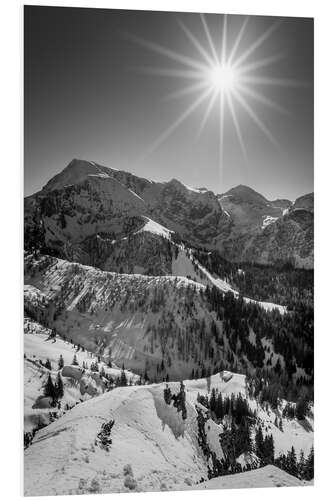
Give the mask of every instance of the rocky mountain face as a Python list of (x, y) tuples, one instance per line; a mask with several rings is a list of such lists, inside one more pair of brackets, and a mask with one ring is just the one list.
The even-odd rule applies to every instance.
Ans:
[[(269, 201), (263, 196), (246, 186), (237, 186), (224, 194), (216, 196), (212, 191), (191, 188), (174, 179), (168, 182), (156, 182), (83, 160), (73, 160), (64, 170), (49, 181), (41, 191), (25, 199), (25, 242), (27, 247), (38, 246), (61, 257), (110, 270), (106, 262), (114, 252), (115, 244), (118, 263), (124, 253), (118, 249), (126, 239), (139, 233), (149, 219), (157, 222), (189, 245), (218, 251), (229, 260), (238, 262), (247, 261), (265, 264), (291, 263), (297, 267), (313, 267), (313, 194), (303, 196), (292, 203), (288, 200)], [(146, 258), (145, 247), (163, 255), (156, 248), (156, 241), (151, 246), (146, 235), (140, 237), (141, 262)]]
[(313, 268), (313, 246), (314, 198), (313, 193), (302, 196), (292, 203), (288, 200), (280, 200), (270, 201), (246, 186), (239, 186), (232, 189), (225, 194), (218, 197), (222, 207), (230, 216), (233, 222), (231, 231), (227, 239), (221, 240), (217, 246), (221, 248), (226, 258), (233, 260), (253, 262), (263, 264), (279, 264), (290, 263), (296, 267)]

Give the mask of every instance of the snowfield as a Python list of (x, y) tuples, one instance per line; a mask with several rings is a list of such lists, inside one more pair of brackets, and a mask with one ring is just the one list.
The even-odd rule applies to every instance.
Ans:
[(137, 232), (149, 232), (166, 238), (169, 239), (171, 238), (171, 233), (175, 233), (172, 231), (166, 228), (160, 224), (152, 220), (147, 217), (144, 217), (147, 221), (142, 229), (141, 229)]
[(249, 471), (238, 474), (218, 477), (212, 479), (201, 483), (188, 489), (206, 489), (210, 490), (219, 489), (230, 489), (253, 488), (285, 487), (291, 487), (309, 485), (309, 483), (301, 480), (272, 465), (268, 465), (259, 469)]
[[(246, 393), (245, 376), (224, 372), (205, 379), (185, 381), (187, 417), (184, 421), (180, 412), (165, 403), (163, 393), (165, 383), (139, 386), (120, 387), (77, 405), (57, 420), (36, 433), (32, 445), (25, 450), (25, 495), (41, 495), (110, 492), (174, 490), (248, 487), (291, 486), (302, 485), (301, 481), (271, 466), (254, 471), (207, 480), (207, 460), (198, 444), (197, 410), (200, 405), (196, 401), (197, 393), (206, 394), (214, 387), (222, 391), (224, 396), (239, 392)], [(302, 427), (300, 423), (288, 426), (284, 418), (284, 432), (276, 431), (274, 437), (280, 449), (289, 450), (291, 442), (299, 449), (305, 442), (304, 436), (297, 442)], [(224, 452), (218, 448), (219, 434), (223, 431), (221, 426), (209, 419), (205, 423), (208, 446), (222, 458)], [(112, 442), (108, 451), (101, 448), (96, 438), (103, 423), (114, 420), (111, 435)], [(259, 418), (267, 427), (269, 432), (273, 432), (274, 413), (259, 409)], [(179, 383), (173, 382), (169, 383), (172, 393), (179, 391)], [(313, 442), (313, 433), (307, 432), (308, 447)], [(251, 400), (251, 405), (256, 406), (256, 402)], [(284, 434), (283, 438), (277, 433)]]

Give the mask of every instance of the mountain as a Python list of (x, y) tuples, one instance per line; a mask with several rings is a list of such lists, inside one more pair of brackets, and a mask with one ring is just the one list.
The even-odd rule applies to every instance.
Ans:
[[(73, 160), (66, 168), (47, 183), (41, 191), (25, 199), (25, 248), (38, 247), (66, 259), (73, 260), (107, 269), (106, 261), (113, 249), (113, 244), (135, 235), (142, 230), (149, 220), (162, 226), (176, 239), (182, 239), (187, 245), (218, 251), (228, 260), (238, 262), (250, 261), (265, 264), (279, 264), (290, 263), (297, 267), (313, 268), (313, 201), (311, 209), (311, 195), (306, 195), (292, 203), (287, 200), (268, 201), (265, 197), (246, 186), (237, 186), (224, 194), (216, 196), (211, 190), (191, 188), (174, 179), (168, 182), (156, 182), (83, 160)], [(151, 246), (146, 233), (144, 238), (146, 247)], [(147, 260), (142, 252), (142, 261)], [(122, 265), (128, 265), (125, 259)]]
[(246, 186), (239, 186), (218, 197), (222, 208), (229, 215), (233, 222), (230, 234), (217, 245), (225, 256), (231, 260), (254, 262), (262, 264), (278, 264), (291, 263), (294, 267), (313, 268), (313, 193), (300, 197), (293, 204), (288, 200), (281, 200), (269, 201), (264, 197)]
[(26, 242), (36, 239), (36, 232), (43, 245), (67, 258), (72, 246), (96, 234), (104, 234), (113, 239), (124, 237), (143, 226), (146, 221), (145, 217), (150, 217), (172, 231), (177, 231), (183, 238), (203, 245), (221, 231), (225, 217), (213, 192), (190, 189), (176, 180), (165, 183), (159, 183), (140, 178), (128, 173), (106, 168), (91, 162), (73, 160), (62, 172), (49, 181), (41, 191), (25, 199), (25, 216)]
[(222, 209), (227, 212), (233, 221), (232, 234), (236, 237), (242, 234), (264, 229), (266, 226), (274, 222), (283, 215), (283, 211), (292, 204), (287, 200), (278, 200), (275, 202), (270, 202), (263, 196), (247, 186), (240, 185), (231, 189), (226, 193), (218, 196)]

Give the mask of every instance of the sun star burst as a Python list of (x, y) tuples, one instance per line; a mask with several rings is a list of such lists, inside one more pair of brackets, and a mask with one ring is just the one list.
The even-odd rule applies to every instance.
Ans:
[(219, 163), (220, 183), (223, 167), (225, 123), (226, 114), (229, 113), (244, 158), (247, 164), (247, 153), (239, 119), (237, 115), (237, 107), (241, 107), (266, 137), (275, 147), (279, 148), (278, 142), (267, 126), (260, 118), (257, 112), (250, 103), (254, 101), (259, 104), (267, 106), (281, 113), (288, 113), (283, 107), (254, 88), (259, 85), (298, 86), (304, 83), (293, 80), (256, 75), (256, 70), (272, 64), (281, 58), (282, 54), (278, 54), (248, 62), (249, 57), (266, 41), (279, 26), (278, 22), (272, 25), (240, 53), (240, 48), (249, 18), (245, 18), (229, 51), (227, 44), (227, 15), (222, 15), (222, 36), (220, 42), (220, 51), (213, 37), (204, 14), (199, 14), (207, 44), (207, 48), (181, 20), (177, 22), (188, 39), (198, 52), (198, 60), (157, 44), (131, 35), (128, 36), (138, 44), (167, 58), (182, 66), (173, 68), (161, 67), (140, 68), (145, 73), (156, 76), (178, 78), (191, 84), (184, 85), (177, 91), (167, 95), (166, 99), (180, 99), (186, 96), (194, 96), (192, 102), (175, 119), (173, 123), (157, 137), (144, 156), (145, 157), (157, 149), (187, 119), (201, 106), (206, 103), (202, 119), (198, 131), (198, 137), (203, 131), (216, 104), (219, 108), (219, 119), (220, 123), (219, 140)]

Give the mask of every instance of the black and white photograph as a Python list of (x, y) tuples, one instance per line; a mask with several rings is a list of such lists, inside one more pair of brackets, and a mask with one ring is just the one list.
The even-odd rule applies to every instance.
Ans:
[(22, 358), (24, 394), (23, 418), (24, 496), (35, 496), (313, 486), (314, 478), (314, 18), (195, 12), (133, 10), (25, 5), (23, 14), (24, 202), (24, 309)]

